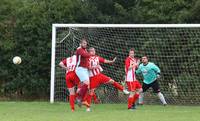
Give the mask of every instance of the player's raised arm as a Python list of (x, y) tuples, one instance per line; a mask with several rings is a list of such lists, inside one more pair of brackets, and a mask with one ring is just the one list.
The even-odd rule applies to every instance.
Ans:
[(110, 64), (115, 62), (117, 58), (116, 57), (112, 60), (109, 60), (105, 59), (104, 63)]

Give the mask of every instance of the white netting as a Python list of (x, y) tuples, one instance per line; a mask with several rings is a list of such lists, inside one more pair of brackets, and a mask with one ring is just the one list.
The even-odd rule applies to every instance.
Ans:
[[(63, 27), (57, 28), (56, 39), (56, 56), (55, 79), (55, 101), (62, 101), (66, 100), (67, 90), (65, 84), (65, 73), (62, 69), (58, 67), (58, 64), (62, 58), (70, 56), (70, 51), (75, 49), (79, 46), (79, 42), (83, 37), (87, 38), (89, 45), (87, 46), (96, 48), (97, 54), (107, 59), (113, 59), (116, 55), (117, 59), (116, 64), (110, 65), (103, 65), (104, 70), (104, 74), (108, 75), (118, 82), (123, 80), (124, 74), (124, 61), (126, 57), (130, 48), (135, 48), (135, 52), (136, 56), (140, 57), (145, 54), (149, 56), (149, 60), (153, 62), (159, 66), (162, 72), (162, 77), (159, 82), (162, 91), (165, 96), (168, 103), (175, 104), (184, 104), (182, 103), (191, 104), (199, 104), (200, 100), (200, 75), (199, 77), (200, 69), (200, 28), (183, 28), (174, 28), (176, 27), (168, 28), (164, 27), (158, 28), (150, 27), (152, 28), (72, 28)], [(127, 97), (122, 94), (115, 89), (110, 85), (102, 85), (96, 92), (101, 101), (107, 103), (117, 103), (126, 102)], [(159, 101), (156, 95), (152, 94), (150, 89), (145, 95), (145, 103), (155, 103), (159, 102)], [(142, 81), (139, 77), (140, 82)]]

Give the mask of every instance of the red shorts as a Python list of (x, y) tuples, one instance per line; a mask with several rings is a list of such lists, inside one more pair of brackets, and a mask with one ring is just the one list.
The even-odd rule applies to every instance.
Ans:
[(111, 78), (101, 73), (92, 77), (90, 77), (90, 89), (94, 89), (98, 87), (99, 85), (108, 83)]
[(78, 77), (74, 71), (72, 72), (68, 72), (66, 75), (66, 84), (67, 88), (71, 88), (77, 85), (78, 86), (80, 82), (80, 81)]
[(143, 88), (142, 87), (139, 81), (137, 80), (134, 81), (130, 82), (127, 81), (126, 83), (128, 87), (128, 91), (135, 91), (137, 89)]

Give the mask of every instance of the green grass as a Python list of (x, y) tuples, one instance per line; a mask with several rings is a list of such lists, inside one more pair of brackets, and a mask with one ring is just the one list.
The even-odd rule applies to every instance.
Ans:
[(0, 121), (200, 121), (200, 106), (170, 106), (164, 107), (160, 105), (150, 105), (138, 106), (136, 111), (130, 111), (126, 109), (126, 104), (104, 104), (92, 105), (92, 112), (86, 112), (84, 107), (80, 109), (80, 108), (76, 107), (76, 111), (72, 113), (69, 108), (69, 104), (63, 103), (57, 103), (51, 104), (47, 102), (0, 102)]

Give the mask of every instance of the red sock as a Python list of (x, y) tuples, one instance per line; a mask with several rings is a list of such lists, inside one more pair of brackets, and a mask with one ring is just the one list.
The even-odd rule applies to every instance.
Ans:
[(129, 110), (132, 106), (133, 102), (133, 97), (129, 97), (128, 100), (128, 108)]
[(123, 91), (123, 86), (118, 83), (119, 82), (114, 82), (113, 85), (114, 87), (121, 91)]
[(92, 95), (92, 96), (94, 100), (95, 103), (98, 103), (99, 102), (95, 93)]
[(81, 87), (79, 92), (77, 93), (79, 93), (77, 97), (77, 100), (78, 98), (81, 102), (82, 101), (86, 94), (88, 90), (88, 85), (85, 84), (84, 83)]
[(91, 104), (92, 96), (93, 95), (88, 94), (87, 97), (87, 101), (89, 105)]
[(74, 110), (75, 100), (75, 95), (70, 95), (69, 99), (70, 105), (72, 110)]
[(139, 94), (137, 93), (136, 93), (133, 98), (133, 103), (132, 101), (133, 105), (137, 100), (139, 98)]
[(89, 94), (86, 94), (83, 99), (83, 101), (87, 101), (87, 98)]

